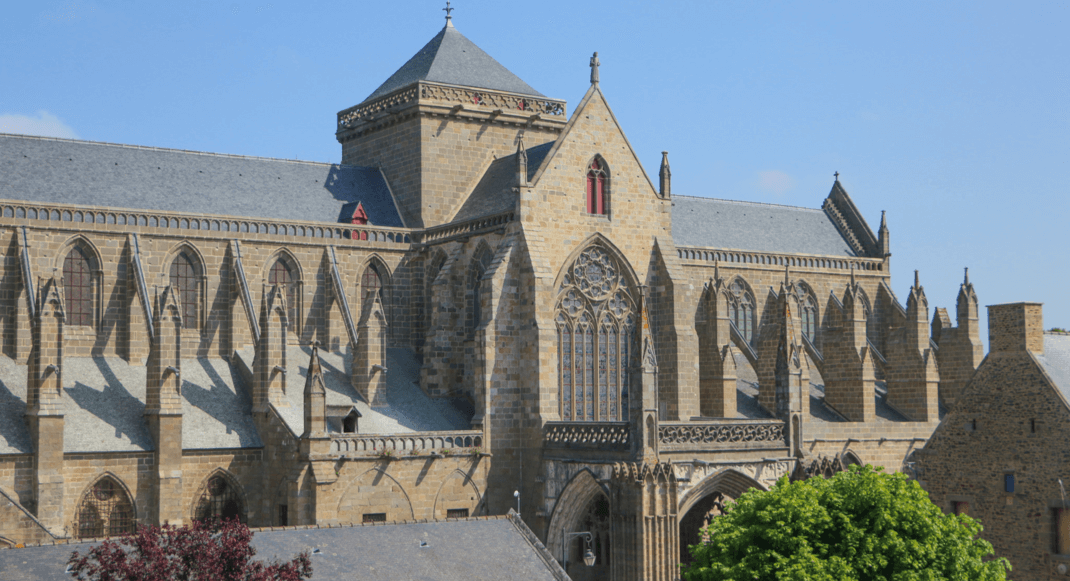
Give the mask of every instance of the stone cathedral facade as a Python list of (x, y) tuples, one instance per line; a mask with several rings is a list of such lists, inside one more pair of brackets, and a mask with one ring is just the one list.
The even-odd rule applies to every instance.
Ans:
[[(668, 153), (634, 151), (600, 87), (597, 53), (591, 60), (590, 88), (574, 108), (539, 93), (469, 41), (448, 24), (367, 99), (337, 114), (341, 164), (322, 164), (11, 135), (0, 135), (0, 538), (8, 543), (96, 537), (128, 531), (136, 523), (181, 523), (211, 516), (235, 516), (254, 526), (463, 518), (516, 509), (576, 579), (672, 579), (704, 520), (749, 488), (767, 488), (782, 476), (804, 477), (861, 462), (905, 471), (982, 358), (976, 293), (964, 281), (954, 323), (943, 308), (931, 312), (917, 276), (899, 301), (889, 275), (891, 244), (885, 217), (874, 232), (838, 180), (813, 209), (720, 200), (718, 191), (672, 192)], [(579, 531), (590, 531), (596, 566), (583, 567)], [(649, 176), (640, 161), (660, 157), (660, 175)]]

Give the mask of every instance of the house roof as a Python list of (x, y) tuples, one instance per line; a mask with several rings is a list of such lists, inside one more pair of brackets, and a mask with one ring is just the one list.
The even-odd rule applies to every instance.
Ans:
[(1044, 353), (1036, 356), (1042, 365), (1045, 371), (1055, 384), (1056, 388), (1062, 393), (1066, 400), (1070, 402), (1070, 334), (1046, 332), (1044, 336)]
[(372, 225), (401, 228), (403, 224), (386, 180), (378, 168), (241, 156), (20, 135), (0, 134), (0, 198), (54, 203), (285, 220), (299, 220), (349, 223), (352, 211), (347, 215), (342, 207), (362, 202)]
[(543, 97), (544, 96), (515, 75), (464, 36), (448, 21), (446, 26), (418, 52), (363, 101), (370, 101), (419, 81), (426, 81)]
[[(498, 159), (492, 162), (468, 198), (452, 220), (456, 222), (504, 213), (513, 209), (516, 203), (516, 196), (512, 188), (516, 186), (516, 153)], [(528, 160), (528, 176), (529, 184), (555, 142), (549, 142), (526, 149)]]
[[(304, 550), (319, 549), (312, 557), (313, 580), (342, 579), (361, 579), (370, 581), (423, 580), (459, 581), (567, 581), (568, 577), (547, 550), (524, 523), (511, 510), (509, 515), (439, 521), (349, 526), (325, 528), (291, 528), (284, 530), (255, 530), (252, 540), (257, 560), (287, 559)], [(0, 579), (66, 580), (71, 577), (64, 573), (69, 555), (76, 550), (84, 555), (95, 543), (73, 543), (0, 550)]]
[(674, 242), (678, 246), (689, 246), (777, 253), (794, 253), (834, 256), (857, 256), (830, 218), (823, 210), (758, 203), (674, 195), (672, 213)]

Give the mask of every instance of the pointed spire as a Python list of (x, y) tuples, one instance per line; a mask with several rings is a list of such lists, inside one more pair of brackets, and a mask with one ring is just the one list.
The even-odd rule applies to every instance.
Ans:
[(323, 384), (321, 364), (318, 352), (318, 343), (313, 345), (308, 370), (308, 374), (304, 390), (304, 394), (321, 393), (325, 393)]
[(664, 199), (671, 197), (671, 172), (668, 159), (668, 151), (662, 151), (663, 156), (661, 166), (659, 173), (660, 181), (660, 197)]
[(878, 247), (882, 258), (887, 258), (890, 254), (890, 235), (887, 223), (885, 210), (884, 212), (882, 209), (880, 226), (878, 232)]
[(522, 138), (518, 139), (516, 157), (516, 177), (517, 185), (521, 187), (528, 185), (527, 179), (528, 173), (528, 157), (523, 142)]
[(885, 230), (887, 230), (886, 212), (887, 211), (883, 210), (881, 212), (881, 216), (880, 229)]
[(303, 437), (324, 437), (326, 430), (326, 410), (325, 401), (326, 393), (318, 351), (318, 344), (314, 344), (311, 355), (303, 394), (304, 400), (304, 428)]
[(715, 284), (721, 280), (719, 272), (719, 261), (715, 255), (714, 264), (714, 271), (713, 280)]
[(597, 85), (599, 82), (599, 70), (600, 62), (598, 58), (598, 53), (594, 52), (590, 60), (591, 74), (590, 79), (591, 85)]

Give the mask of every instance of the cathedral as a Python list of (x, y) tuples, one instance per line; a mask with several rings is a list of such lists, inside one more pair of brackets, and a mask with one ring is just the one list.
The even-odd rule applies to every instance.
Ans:
[[(541, 94), (464, 37), (448, 18), (443, 29), (364, 100), (336, 115), (341, 163), (331, 164), (0, 134), (0, 542), (10, 545), (117, 535), (142, 525), (234, 516), (254, 527), (460, 519), (517, 512), (574, 579), (673, 580), (706, 521), (744, 491), (866, 463), (911, 473), (914, 459), (983, 357), (976, 294), (967, 277), (960, 289), (955, 317), (930, 307), (917, 274), (900, 302), (890, 281), (891, 240), (885, 215), (874, 231), (839, 181), (810, 208), (713, 199), (704, 192), (672, 192), (669, 154), (633, 150), (599, 85), (599, 55), (573, 71), (590, 86), (576, 106)], [(661, 158), (658, 176), (648, 175), (641, 162)]]

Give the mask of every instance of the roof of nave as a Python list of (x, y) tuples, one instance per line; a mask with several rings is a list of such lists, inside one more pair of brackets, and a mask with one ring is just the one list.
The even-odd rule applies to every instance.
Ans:
[(831, 219), (823, 210), (749, 202), (685, 196), (673, 196), (673, 238), (677, 246), (729, 249), (777, 253), (795, 253), (834, 256), (857, 256)]
[(401, 228), (403, 224), (383, 174), (376, 168), (231, 155), (52, 138), (0, 134), (0, 199), (24, 200), (51, 203), (274, 219), (348, 223), (352, 215), (344, 215), (343, 206), (362, 203), (372, 225)]
[[(350, 381), (351, 359), (348, 354), (320, 350), (321, 369), (326, 390), (326, 405), (330, 407), (355, 406), (361, 415), (358, 425), (358, 433), (385, 434), (470, 429), (471, 414), (459, 408), (449, 398), (430, 398), (417, 384), (420, 365), (412, 351), (400, 348), (389, 348), (387, 352), (385, 405), (372, 407), (359, 396)], [(298, 373), (287, 373), (286, 399), (289, 405), (275, 408), (294, 434), (302, 434), (304, 423), (304, 392), (311, 352), (311, 347), (291, 345), (287, 347), (286, 359), (290, 369), (298, 368)], [(250, 377), (255, 353), (251, 346), (237, 351), (236, 365), (242, 374)], [(328, 431), (341, 432), (340, 418), (328, 417)]]
[(1045, 332), (1044, 337), (1044, 353), (1036, 356), (1043, 366), (1044, 370), (1053, 381), (1058, 389), (1069, 402), (1070, 400), (1070, 334), (1063, 333)]
[[(366, 580), (433, 579), (447, 581), (563, 581), (568, 579), (554, 558), (522, 521), (511, 515), (434, 521), (323, 527), (289, 527), (283, 530), (255, 529), (251, 542), (256, 551), (255, 560), (289, 559), (302, 550), (319, 549), (312, 557), (312, 580), (361, 578)], [(72, 550), (84, 554), (98, 541), (38, 546), (0, 550), (0, 578), (20, 579), (61, 580), (70, 578), (65, 569)]]
[[(61, 404), (64, 416), (64, 453), (152, 451), (154, 447), (144, 416), (146, 389), (146, 369), (115, 357), (65, 357), (63, 372), (65, 386)], [(262, 443), (252, 420), (250, 397), (240, 378), (224, 359), (182, 359), (183, 430), (182, 443), (184, 449), (216, 449), (261, 447)], [(32, 442), (25, 422), (27, 366), (0, 355), (0, 428), (0, 454), (32, 453)]]
[[(492, 162), (468, 198), (451, 221), (458, 222), (503, 213), (512, 210), (516, 203), (516, 195), (513, 189), (516, 185), (516, 153), (500, 158)], [(528, 159), (528, 178), (530, 182), (555, 143), (551, 142), (526, 148)]]
[(426, 81), (543, 97), (543, 95), (534, 89), (465, 37), (448, 21), (446, 26), (419, 51), (363, 101), (367, 102), (419, 81)]

